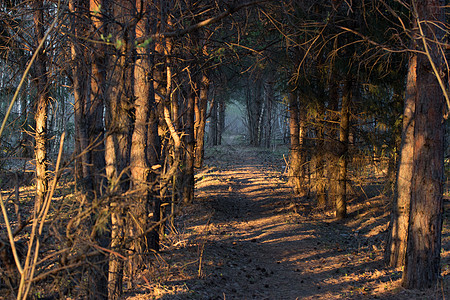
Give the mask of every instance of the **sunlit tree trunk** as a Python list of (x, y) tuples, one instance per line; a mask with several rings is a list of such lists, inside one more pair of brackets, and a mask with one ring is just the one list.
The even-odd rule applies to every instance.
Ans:
[[(48, 179), (47, 175), (48, 165), (47, 149), (48, 141), (47, 133), (48, 127), (47, 121), (48, 117), (48, 110), (49, 98), (48, 91), (47, 56), (43, 50), (41, 50), (37, 56), (34, 66), (33, 80), (35, 83), (37, 90), (35, 106), (35, 113), (34, 117), (35, 121), (35, 142), (36, 176), (36, 206), (39, 207), (41, 206), (47, 193), (48, 187)], [(34, 15), (34, 25), (36, 41), (37, 46), (44, 36), (45, 31), (44, 27), (43, 4), (43, 0), (38, 0), (33, 3)]]
[(389, 228), (390, 229), (387, 241), (385, 257), (386, 263), (392, 267), (399, 267), (404, 265), (407, 241), (410, 207), (413, 170), (414, 138), (414, 121), (415, 103), (417, 96), (417, 90), (416, 86), (417, 78), (417, 55), (411, 55), (409, 62), (406, 94), (404, 107), (402, 131), (402, 145), (401, 145), (399, 166), (396, 183), (396, 195), (394, 195), (394, 200)]
[[(445, 2), (437, 0), (412, 0), (413, 16), (417, 16), (418, 21), (414, 25), (414, 29), (419, 31), (417, 36), (424, 38), (417, 43), (428, 43), (423, 47), (430, 52), (428, 58), (422, 54), (417, 54), (416, 81), (416, 87), (414, 135), (413, 173), (411, 185), (411, 200), (405, 266), (402, 281), (403, 287), (423, 289), (435, 286), (440, 275), (440, 260), (443, 202), (444, 163), (444, 100), (443, 93), (436, 77), (441, 75), (440, 69), (443, 65), (442, 53), (437, 43), (442, 40), (444, 33), (439, 24), (445, 23), (444, 6)], [(432, 73), (429, 60), (430, 58), (438, 69)]]
[[(159, 84), (162, 84), (162, 73), (155, 68), (155, 58), (156, 46), (160, 41), (151, 43), (147, 52), (147, 61), (149, 69), (147, 74), (149, 82), (148, 100), (147, 148), (146, 146), (146, 154), (148, 161), (149, 168), (148, 183), (150, 189), (148, 190), (149, 196), (147, 197), (146, 214), (152, 217), (148, 219), (146, 238), (147, 242), (147, 248), (152, 250), (159, 251), (159, 228), (158, 224), (160, 220), (160, 191), (158, 181), (160, 181), (161, 163), (161, 140), (158, 131), (159, 122), (158, 105), (162, 100), (156, 92)], [(149, 19), (147, 24), (149, 32), (156, 32), (157, 21)], [(150, 16), (157, 16), (157, 8), (151, 6), (146, 8), (148, 9)]]
[[(134, 69), (134, 130), (132, 134), (130, 157), (130, 165), (131, 181), (133, 193), (133, 198), (129, 213), (131, 216), (127, 225), (129, 237), (131, 239), (130, 252), (130, 256), (128, 264), (129, 280), (131, 286), (133, 285), (134, 276), (138, 268), (143, 265), (143, 255), (147, 250), (147, 244), (145, 240), (147, 236), (146, 231), (148, 227), (148, 214), (147, 207), (150, 195), (149, 190), (149, 186), (153, 182), (148, 182), (150, 170), (149, 162), (147, 155), (150, 108), (154, 101), (150, 97), (150, 79), (149, 75), (151, 68), (148, 47), (136, 47), (136, 59)], [(149, 23), (146, 16), (149, 12), (147, 6), (141, 7), (142, 2), (137, 1), (137, 12), (142, 11), (143, 16), (136, 25), (135, 33), (137, 39), (149, 33)]]

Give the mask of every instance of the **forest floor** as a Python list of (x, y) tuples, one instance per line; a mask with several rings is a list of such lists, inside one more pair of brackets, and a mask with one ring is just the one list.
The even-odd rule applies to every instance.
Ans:
[[(332, 211), (316, 208), (314, 200), (298, 198), (288, 184), (285, 172), (287, 147), (265, 149), (242, 146), (242, 137), (228, 138), (226, 145), (206, 149), (204, 167), (196, 173), (195, 202), (182, 208), (175, 220), (174, 228), (168, 228), (161, 242), (161, 251), (151, 259), (151, 263), (134, 278), (127, 280), (125, 299), (133, 300), (222, 299), (265, 299), (270, 300), (287, 299), (384, 299), (388, 300), (425, 299), (450, 299), (450, 197), (444, 197), (444, 214), (441, 257), (442, 278), (437, 286), (425, 291), (412, 291), (403, 289), (400, 285), (402, 270), (385, 268), (383, 261), (384, 246), (390, 210), (389, 198), (382, 193), (385, 187), (382, 177), (358, 178), (354, 174), (349, 186), (348, 219), (337, 222)], [(25, 211), (32, 211), (32, 196), (34, 189), (30, 184), (20, 189)], [(59, 198), (73, 188), (63, 183)], [(9, 181), (3, 177), (4, 184), (14, 185), (15, 180), (12, 176)], [(37, 287), (37, 291), (48, 292), (46, 284)], [(5, 297), (0, 289), (0, 300)], [(10, 197), (15, 190), (9, 190)]]
[(136, 282), (138, 292), (128, 294), (128, 299), (446, 299), (450, 298), (450, 220), (448, 211), (444, 223), (442, 261), (443, 280), (434, 288), (422, 292), (406, 290), (400, 287), (401, 269), (386, 269), (383, 264), (383, 251), (388, 218), (388, 200), (380, 194), (380, 190), (369, 186), (364, 193), (354, 193), (349, 206), (349, 219), (342, 222), (336, 221), (330, 211), (316, 210), (310, 201), (297, 199), (286, 183), (286, 177), (282, 175), (284, 162), (282, 154), (260, 149), (228, 145), (207, 150), (205, 167), (196, 176), (196, 196), (194, 205), (185, 208), (178, 218), (175, 232), (167, 235), (161, 252), (150, 266), (140, 276)]

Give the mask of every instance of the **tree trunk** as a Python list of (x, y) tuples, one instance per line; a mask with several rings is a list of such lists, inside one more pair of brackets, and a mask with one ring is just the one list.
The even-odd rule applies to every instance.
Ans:
[(261, 141), (260, 129), (262, 113), (263, 103), (261, 95), (262, 89), (261, 85), (261, 81), (258, 77), (252, 85), (250, 79), (247, 79), (248, 84), (247, 87), (246, 104), (247, 114), (247, 120), (249, 135), (249, 139), (250, 145), (255, 146), (259, 146)]
[(160, 167), (161, 161), (161, 141), (158, 132), (158, 126), (159, 120), (156, 102), (155, 101), (155, 94), (153, 88), (152, 88), (150, 93), (149, 102), (150, 111), (148, 129), (148, 147), (147, 152), (149, 165), (154, 167), (149, 177), (149, 185), (153, 185), (155, 182), (155, 187), (149, 191), (150, 197), (148, 200), (146, 210), (148, 215), (153, 215), (151, 222), (148, 226), (152, 229), (147, 233), (147, 240), (148, 242), (147, 247), (156, 251), (159, 251), (159, 232), (157, 224), (160, 222), (160, 209), (161, 203), (159, 187), (156, 183), (160, 179), (159, 172), (161, 171)]
[[(89, 140), (89, 135), (88, 130), (89, 125), (87, 120), (88, 114), (87, 110), (88, 100), (90, 90), (88, 81), (89, 77), (87, 58), (84, 54), (79, 40), (74, 39), (71, 44), (73, 84), (74, 96), (74, 106), (75, 140), (77, 151), (76, 166), (77, 164), (77, 183), (80, 183), (80, 187), (84, 194), (88, 193), (93, 190), (93, 184), (90, 169), (91, 163), (88, 150)], [(78, 36), (84, 36), (87, 32), (86, 24), (80, 21), (81, 17), (87, 15), (89, 11), (89, 7), (85, 2), (77, 0), (71, 0), (69, 5), (72, 13), (72, 19), (73, 32)]]
[(320, 208), (325, 208), (327, 203), (326, 183), (324, 174), (325, 172), (325, 162), (324, 158), (325, 154), (324, 148), (325, 142), (325, 130), (323, 121), (325, 116), (325, 108), (323, 103), (319, 103), (318, 114), (315, 121), (316, 123), (316, 140), (315, 161), (315, 165), (316, 183), (315, 183), (317, 198), (317, 206)]
[(318, 132), (317, 148), (315, 169), (316, 173), (316, 181), (317, 205), (320, 208), (326, 208), (327, 204), (326, 182), (324, 175), (324, 166), (325, 168), (324, 159), (324, 154), (323, 147), (324, 145), (323, 140), (324, 138), (323, 129), (319, 129)]
[(185, 140), (186, 145), (185, 158), (185, 164), (183, 186), (183, 202), (189, 204), (193, 202), (194, 194), (194, 157), (195, 153), (194, 124), (194, 111), (195, 99), (197, 92), (197, 88), (194, 79), (189, 88), (186, 111), (186, 115)]
[[(440, 260), (443, 205), (444, 151), (444, 122), (443, 118), (444, 108), (443, 92), (438, 83), (436, 76), (441, 76), (439, 70), (431, 72), (430, 63), (426, 56), (417, 54), (416, 83), (417, 96), (415, 107), (413, 171), (412, 182), (410, 212), (405, 267), (401, 284), (406, 288), (413, 288), (422, 289), (431, 287), (435, 285), (440, 275)], [(444, 8), (444, 1), (430, 0), (417, 0), (412, 3), (418, 18), (419, 22), (413, 25), (422, 26), (420, 36), (424, 36), (423, 41), (427, 40), (430, 57), (435, 65), (440, 69), (443, 64), (440, 47), (436, 43), (442, 40), (444, 33), (437, 24), (445, 23)]]
[(209, 136), (209, 141), (212, 146), (217, 146), (218, 144), (218, 140), (217, 135), (218, 137), (218, 103), (216, 95), (215, 98), (212, 102), (211, 115), (210, 119)]
[(303, 190), (303, 186), (302, 161), (301, 156), (302, 158), (299, 136), (299, 119), (298, 94), (294, 89), (289, 92), (289, 118), (290, 140), (290, 145), (289, 172), (289, 179), (290, 183), (294, 188), (295, 194), (301, 195)]
[(208, 100), (209, 80), (205, 72), (202, 72), (202, 77), (201, 77), (199, 94), (198, 101), (198, 115), (196, 115), (196, 131), (195, 136), (196, 140), (195, 153), (195, 168), (201, 168), (203, 164), (204, 150), (204, 141), (206, 121), (207, 107)]
[(336, 125), (339, 120), (339, 92), (337, 75), (334, 66), (332, 66), (333, 69), (330, 83), (328, 107), (329, 115), (328, 119), (330, 123), (328, 125), (325, 129), (325, 140), (324, 147), (326, 152), (327, 176), (328, 192), (327, 203), (327, 207), (330, 208), (334, 206), (337, 193), (338, 179), (338, 165), (339, 157), (337, 151), (339, 147), (338, 135), (339, 131)]
[[(136, 47), (136, 59), (134, 69), (134, 94), (135, 98), (134, 107), (134, 130), (132, 134), (130, 157), (130, 166), (131, 180), (134, 198), (130, 210), (131, 218), (129, 218), (128, 231), (131, 239), (129, 265), (128, 269), (129, 273), (129, 281), (132, 287), (135, 274), (138, 268), (143, 265), (144, 261), (142, 256), (147, 252), (146, 233), (148, 222), (148, 214), (147, 207), (150, 195), (148, 187), (153, 182), (148, 182), (149, 176), (149, 162), (147, 156), (148, 128), (150, 112), (150, 105), (153, 104), (150, 98), (150, 79), (148, 75), (151, 69), (148, 47)], [(139, 21), (136, 26), (135, 31), (136, 39), (149, 34), (149, 24), (146, 16), (149, 12), (147, 6), (141, 7), (142, 2), (138, 1), (137, 11), (142, 11), (144, 16)]]
[(306, 114), (303, 107), (300, 106), (297, 90), (291, 90), (289, 94), (289, 123), (290, 139), (289, 178), (291, 185), (293, 185), (295, 193), (301, 197), (308, 195), (308, 189), (305, 180), (305, 162), (306, 162), (304, 150), (304, 146), (306, 135), (306, 131), (305, 124)]
[(266, 114), (265, 135), (265, 139), (264, 144), (266, 148), (270, 148), (271, 146), (272, 131), (273, 123), (272, 108), (274, 100), (274, 94), (273, 85), (274, 83), (271, 79), (265, 82), (265, 86), (266, 108)]
[(121, 41), (121, 45), (117, 44), (115, 49), (110, 48), (109, 59), (109, 76), (105, 123), (107, 130), (107, 136), (105, 142), (106, 175), (109, 183), (109, 187), (111, 215), (111, 249), (114, 252), (110, 255), (109, 266), (108, 291), (109, 299), (119, 299), (122, 293), (124, 262), (116, 253), (124, 256), (124, 243), (126, 222), (125, 218), (130, 200), (123, 196), (130, 186), (128, 170), (130, 159), (131, 137), (132, 128), (131, 117), (131, 110), (133, 98), (134, 74), (133, 50), (135, 29), (130, 27), (135, 6), (134, 1), (128, 1), (123, 4), (114, 4), (110, 7), (101, 7), (111, 14), (116, 21), (127, 26), (112, 26), (113, 39)]
[[(24, 93), (20, 99), (21, 118), (20, 123), (22, 124), (21, 129), (21, 140), (22, 156), (25, 158), (29, 158), (33, 157), (33, 143), (34, 145), (33, 137), (27, 132), (29, 129), (30, 121), (28, 117), (29, 109), (30, 111), (29, 104), (29, 93)], [(24, 90), (29, 90), (30, 84), (30, 80), (27, 80), (24, 87)], [(24, 164), (27, 162), (24, 160)], [(22, 68), (25, 69), (25, 67)]]
[(307, 175), (307, 154), (306, 150), (307, 136), (307, 113), (305, 105), (302, 101), (299, 101), (300, 104), (299, 109), (299, 133), (300, 167), (301, 165), (300, 173), (302, 184), (300, 196), (301, 195), (308, 197), (310, 196), (310, 184), (306, 182)]
[[(388, 168), (385, 185), (384, 192), (390, 195), (390, 199), (395, 199), (396, 195), (396, 191), (399, 156), (399, 152), (401, 148), (402, 136), (402, 128), (403, 124), (399, 125), (395, 122), (392, 126), (392, 134), (389, 140), (388, 149), (389, 149), (388, 153), (387, 153), (389, 157), (388, 162)], [(405, 99), (408, 97), (408, 94), (405, 95), (405, 88), (404, 84), (400, 83), (400, 84), (397, 83), (392, 85), (393, 92), (392, 99), (394, 103), (393, 106), (398, 107), (402, 106), (404, 110)]]
[(400, 153), (399, 167), (397, 176), (396, 193), (393, 204), (385, 255), (385, 262), (391, 267), (399, 267), (404, 265), (407, 242), (408, 228), (409, 219), (413, 171), (414, 137), (414, 123), (415, 103), (417, 96), (416, 82), (417, 80), (417, 55), (411, 55), (409, 62), (407, 84), (406, 97), (404, 106), (402, 136), (402, 143)]
[[(80, 184), (83, 201), (95, 207), (102, 190), (102, 183), (104, 175), (103, 118), (103, 106), (104, 64), (103, 53), (101, 44), (94, 43), (90, 46), (96, 49), (91, 52), (85, 53), (83, 46), (83, 39), (88, 33), (88, 26), (92, 25), (101, 31), (105, 30), (102, 19), (94, 18), (89, 21), (89, 11), (97, 9), (102, 3), (94, 1), (71, 0), (69, 4), (73, 19), (72, 25), (75, 36), (71, 44), (72, 56), (74, 61), (73, 76), (75, 123), (76, 128), (75, 135), (78, 156), (76, 165), (78, 181)], [(107, 297), (108, 256), (102, 253), (89, 257), (87, 280), (87, 299), (103, 299)], [(109, 246), (109, 238), (106, 234), (108, 225), (98, 226), (98, 211), (104, 208), (99, 207), (91, 213), (90, 221), (85, 224), (91, 232), (90, 237), (100, 246), (105, 248)], [(97, 30), (93, 39), (100, 40), (100, 34)]]
[[(48, 188), (48, 179), (47, 175), (48, 163), (47, 151), (48, 139), (47, 134), (48, 126), (47, 122), (48, 116), (48, 104), (49, 106), (48, 89), (47, 60), (47, 56), (42, 49), (37, 56), (34, 66), (35, 70), (33, 79), (36, 85), (37, 91), (35, 106), (35, 148), (36, 170), (36, 200), (35, 204), (37, 208), (40, 208), (46, 196)], [(43, 39), (45, 30), (44, 28), (43, 5), (43, 0), (38, 0), (33, 3), (34, 13), (34, 24), (35, 28), (36, 46)]]
[(350, 106), (352, 95), (352, 79), (347, 77), (345, 84), (343, 92), (341, 108), (340, 126), (339, 139), (340, 143), (339, 172), (339, 178), (337, 195), (336, 202), (336, 219), (344, 219), (347, 214), (347, 175), (348, 153), (349, 134), (350, 124)]
[[(95, 196), (99, 197), (104, 188), (105, 160), (105, 146), (104, 142), (105, 134), (105, 129), (103, 124), (106, 92), (106, 75), (107, 65), (106, 48), (104, 44), (95, 42), (90, 45), (92, 49), (91, 56), (91, 65), (90, 96), (85, 111), (87, 115), (88, 131), (89, 140), (88, 144), (91, 150), (87, 152), (89, 153), (89, 160), (92, 165), (90, 172), (93, 174), (92, 181), (94, 188)], [(93, 16), (91, 21), (96, 30), (95, 39), (101, 41), (101, 34), (106, 35), (107, 29), (107, 25), (104, 19)], [(90, 0), (90, 11), (99, 11), (103, 7), (108, 7), (108, 0)]]
[(219, 100), (218, 107), (218, 122), (217, 139), (217, 143), (218, 145), (222, 145), (224, 130), (225, 132), (225, 116), (226, 106), (225, 99), (222, 95), (218, 100)]

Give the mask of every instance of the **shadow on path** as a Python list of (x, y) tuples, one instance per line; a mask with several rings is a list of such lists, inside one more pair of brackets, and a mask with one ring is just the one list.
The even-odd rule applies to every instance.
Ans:
[(379, 195), (355, 203), (349, 206), (353, 218), (346, 222), (336, 222), (328, 212), (296, 213), (294, 208), (310, 206), (310, 203), (301, 203), (286, 184), (285, 178), (282, 174), (283, 160), (282, 153), (276, 156), (268, 151), (254, 148), (218, 147), (208, 153), (207, 167), (196, 175), (196, 202), (179, 221), (183, 230), (178, 236), (183, 246), (170, 246), (164, 254), (167, 264), (172, 264), (167, 273), (172, 275), (163, 282), (172, 292), (163, 293), (161, 299), (442, 299), (438, 292), (428, 293), (404, 291), (397, 286), (402, 273), (398, 270), (386, 270), (382, 264), (384, 232), (387, 227), (386, 199)]

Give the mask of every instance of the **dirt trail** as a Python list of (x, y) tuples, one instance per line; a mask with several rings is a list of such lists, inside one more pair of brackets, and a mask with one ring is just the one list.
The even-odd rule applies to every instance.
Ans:
[[(241, 149), (233, 154), (240, 158), (235, 161), (236, 165), (225, 166), (214, 178), (221, 182), (226, 182), (225, 186), (211, 184), (206, 180), (199, 182), (198, 197), (207, 199), (216, 194), (210, 203), (215, 212), (211, 221), (211, 234), (208, 239), (214, 242), (207, 245), (206, 251), (221, 252), (222, 260), (215, 270), (220, 272), (224, 285), (215, 287), (225, 297), (229, 299), (294, 299), (300, 295), (311, 294), (312, 281), (305, 283), (306, 278), (298, 269), (292, 255), (300, 250), (305, 253), (312, 246), (314, 237), (311, 233), (302, 230), (301, 226), (285, 211), (286, 205), (290, 199), (291, 191), (279, 178), (279, 173), (269, 169), (261, 163), (261, 159), (249, 149)], [(292, 285), (293, 281), (300, 283), (304, 283)]]
[[(216, 167), (207, 167), (197, 175), (196, 203), (185, 211), (179, 222), (179, 231), (168, 244), (168, 248), (161, 254), (161, 262), (155, 266), (146, 282), (160, 282), (152, 286), (154, 298), (163, 299), (376, 299), (436, 299), (437, 293), (407, 292), (398, 287), (400, 272), (383, 270), (382, 251), (383, 231), (386, 227), (386, 217), (373, 210), (372, 217), (366, 220), (360, 218), (358, 222), (338, 223), (326, 212), (306, 213), (309, 209), (307, 204), (298, 203), (280, 172), (282, 161), (279, 157), (275, 159), (267, 152), (250, 148), (232, 148), (220, 149), (210, 154), (207, 163)], [(372, 200), (375, 206), (383, 200)]]

